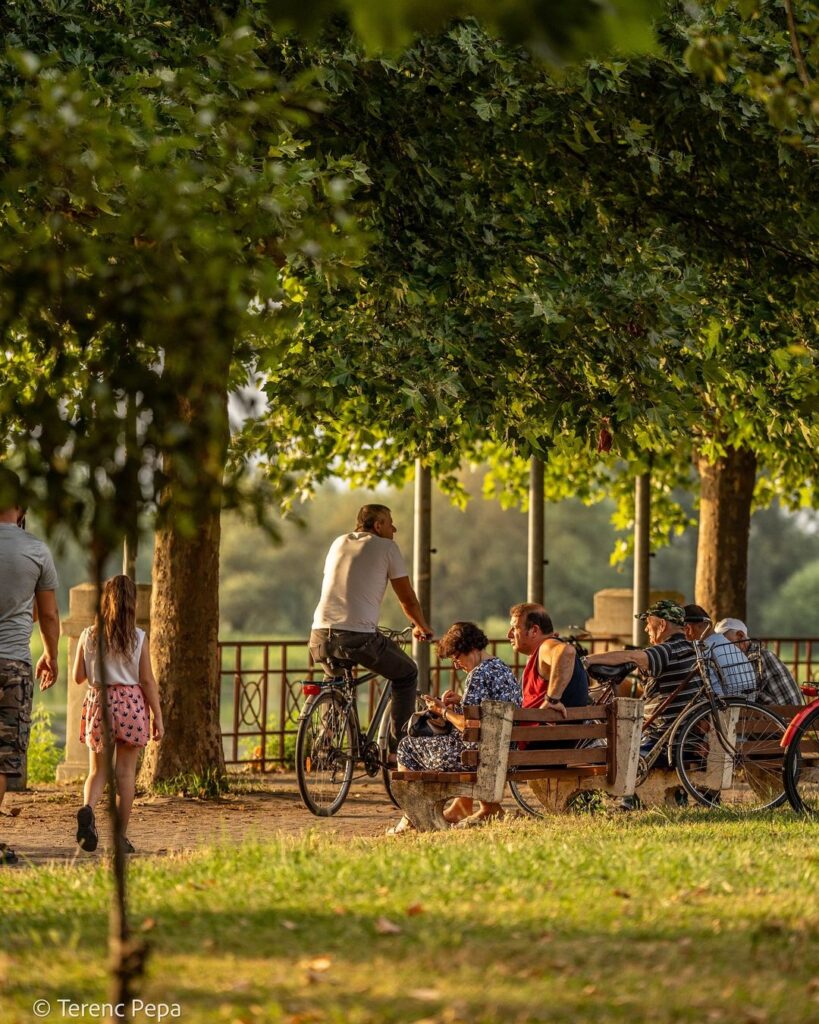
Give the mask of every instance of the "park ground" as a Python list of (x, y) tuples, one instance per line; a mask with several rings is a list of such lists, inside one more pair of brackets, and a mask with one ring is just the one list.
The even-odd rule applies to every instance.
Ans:
[[(734, 820), (721, 811), (661, 810), (625, 815), (513, 820), (476, 830), (390, 839), (382, 831), (396, 817), (376, 786), (364, 786), (335, 819), (318, 822), (301, 809), (291, 778), (240, 782), (224, 800), (204, 802), (173, 796), (140, 798), (131, 832), (141, 854), (131, 860), (129, 889), (134, 929), (151, 947), (140, 997), (179, 1006), (182, 1021), (236, 1024), (399, 1024), (494, 1024), (499, 1021), (744, 1023), (815, 1022), (819, 1017), (819, 827), (784, 810), (751, 820)], [(64, 1020), (59, 999), (89, 1004), (107, 997), (105, 938), (109, 889), (105, 855), (76, 856), (71, 834), (76, 792), (46, 786), (8, 799), (20, 815), (0, 818), (0, 828), (31, 861), (0, 876), (3, 911), (0, 953), (0, 1019), (5, 1024), (29, 1024), (37, 998), (52, 1004), (48, 1020)]]

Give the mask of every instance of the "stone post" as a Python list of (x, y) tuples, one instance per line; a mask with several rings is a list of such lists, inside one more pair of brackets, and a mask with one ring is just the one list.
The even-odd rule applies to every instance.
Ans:
[[(68, 653), (66, 671), (67, 703), (66, 720), (66, 744), (64, 761), (57, 767), (56, 780), (62, 783), (75, 781), (85, 776), (88, 769), (88, 759), (87, 748), (79, 740), (82, 705), (87, 686), (74, 684), (72, 670), (79, 637), (83, 630), (94, 622), (96, 605), (95, 586), (89, 582), (71, 588), (69, 598), (69, 615), (62, 623), (62, 633), (68, 637)], [(136, 624), (148, 633), (150, 626), (150, 602), (151, 586), (147, 584), (137, 584)]]

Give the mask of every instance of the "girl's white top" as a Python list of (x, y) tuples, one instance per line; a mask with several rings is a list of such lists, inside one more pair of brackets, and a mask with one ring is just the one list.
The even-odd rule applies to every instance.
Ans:
[[(139, 662), (146, 634), (143, 630), (136, 627), (136, 643), (132, 654), (114, 654), (107, 652), (105, 657), (106, 685), (120, 685), (135, 686), (139, 685)], [(97, 647), (96, 631), (91, 626), (82, 632), (80, 639), (83, 644), (85, 668), (90, 686), (99, 688), (102, 684), (102, 676), (99, 651)]]

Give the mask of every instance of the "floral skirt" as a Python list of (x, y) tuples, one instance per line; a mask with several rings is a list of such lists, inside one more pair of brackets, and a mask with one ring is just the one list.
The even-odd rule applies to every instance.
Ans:
[[(130, 685), (111, 685), (107, 689), (109, 720), (114, 741), (137, 747), (146, 747), (149, 737), (149, 717), (141, 687)], [(80, 740), (97, 753), (103, 752), (104, 744), (101, 697), (99, 689), (90, 686), (83, 702), (80, 732)]]

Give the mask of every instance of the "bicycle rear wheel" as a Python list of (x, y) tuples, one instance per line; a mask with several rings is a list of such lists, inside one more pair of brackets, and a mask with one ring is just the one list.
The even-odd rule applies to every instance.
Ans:
[(797, 727), (786, 750), (785, 763), (785, 782), (788, 799), (796, 812), (819, 818), (819, 705)]
[(527, 815), (537, 818), (544, 817), (543, 806), (534, 795), (526, 782), (518, 782), (509, 780), (509, 790), (517, 806)]
[(335, 690), (328, 690), (318, 695), (305, 710), (299, 724), (296, 743), (296, 772), (299, 791), (307, 808), (316, 816), (332, 816), (341, 807), (350, 789), (353, 774), (355, 749), (353, 726), (350, 712)]
[(709, 702), (695, 707), (681, 723), (673, 743), (675, 767), (683, 787), (698, 803), (708, 807), (720, 807), (742, 813), (778, 807), (785, 801), (784, 753), (780, 745), (786, 726), (781, 718), (766, 708), (739, 698), (727, 698), (716, 710)]

